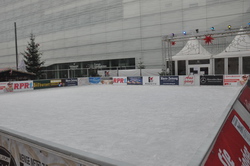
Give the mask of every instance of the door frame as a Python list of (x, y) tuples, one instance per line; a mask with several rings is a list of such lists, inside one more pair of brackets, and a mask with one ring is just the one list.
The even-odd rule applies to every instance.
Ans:
[(188, 70), (187, 68), (188, 75), (191, 75), (190, 70), (190, 68), (197, 68), (198, 70), (198, 71), (197, 75), (201, 75), (200, 70), (201, 67), (207, 67), (208, 69), (208, 75), (211, 75), (212, 71), (211, 65), (209, 64), (197, 64), (195, 65), (189, 65), (187, 66)]

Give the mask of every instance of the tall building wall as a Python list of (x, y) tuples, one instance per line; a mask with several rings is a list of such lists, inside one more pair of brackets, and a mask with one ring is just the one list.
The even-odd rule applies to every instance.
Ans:
[[(133, 58), (137, 61), (141, 60), (147, 68), (161, 68), (162, 62), (162, 51), (161, 36), (184, 31), (188, 33), (193, 33), (197, 28), (201, 31), (208, 31), (212, 25), (218, 29), (225, 29), (229, 24), (234, 27), (246, 26), (250, 19), (250, 0), (7, 0), (0, 0), (0, 68), (5, 67), (15, 67), (15, 60), (14, 21), (17, 25), (18, 52), (24, 52), (31, 32), (36, 36), (36, 42), (40, 43), (43, 54), (42, 59), (46, 61), (44, 66), (60, 63), (114, 59)], [(19, 53), (19, 59), (23, 57)]]

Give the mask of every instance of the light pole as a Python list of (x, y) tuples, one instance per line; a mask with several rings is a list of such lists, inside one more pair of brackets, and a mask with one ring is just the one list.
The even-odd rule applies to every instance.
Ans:
[(15, 38), (15, 43), (16, 57), (16, 70), (18, 70), (18, 54), (17, 41), (17, 33), (16, 26), (16, 22), (14, 22)]

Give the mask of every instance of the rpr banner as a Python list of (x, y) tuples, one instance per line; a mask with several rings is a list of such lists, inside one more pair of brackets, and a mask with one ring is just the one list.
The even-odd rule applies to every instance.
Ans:
[(223, 85), (223, 75), (219, 76), (211, 76), (207, 75), (205, 76), (200, 76), (200, 85)]
[(207, 159), (207, 160), (204, 165), (207, 166), (249, 166), (250, 153), (250, 131), (248, 125), (246, 124), (235, 110), (233, 110), (228, 118), (221, 131)]
[(160, 85), (179, 85), (179, 76), (160, 76)]
[(21, 91), (33, 90), (34, 89), (33, 86), (33, 81), (18, 81), (16, 82), (0, 82), (0, 93), (16, 92)]
[(113, 85), (127, 85), (127, 77), (113, 77)]
[(249, 76), (247, 75), (224, 75), (224, 84), (222, 85), (227, 86), (243, 86), (247, 81)]
[(159, 76), (150, 76), (152, 77), (148, 76), (144, 76), (143, 79), (143, 85), (160, 85)]

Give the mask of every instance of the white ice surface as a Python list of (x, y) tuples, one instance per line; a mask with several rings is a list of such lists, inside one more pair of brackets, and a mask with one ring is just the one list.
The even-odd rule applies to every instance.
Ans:
[(84, 151), (140, 166), (183, 166), (187, 164), (205, 139), (224, 111), (226, 107), (241, 87), (198, 86), (194, 87), (168, 86), (96, 86), (88, 86), (48, 89), (25, 92), (2, 94), (0, 95), (1, 107), (0, 106), (1, 117), (0, 126), (6, 127), (17, 131)]

